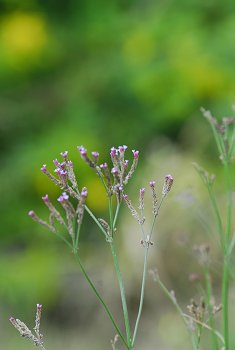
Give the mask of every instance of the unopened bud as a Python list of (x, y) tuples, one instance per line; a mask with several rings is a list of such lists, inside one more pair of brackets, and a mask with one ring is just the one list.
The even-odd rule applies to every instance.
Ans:
[(164, 196), (166, 196), (169, 192), (170, 191), (173, 184), (173, 177), (170, 175), (166, 175), (165, 178), (163, 187), (162, 194)]
[(136, 160), (139, 156), (139, 151), (137, 150), (132, 150), (133, 155)]

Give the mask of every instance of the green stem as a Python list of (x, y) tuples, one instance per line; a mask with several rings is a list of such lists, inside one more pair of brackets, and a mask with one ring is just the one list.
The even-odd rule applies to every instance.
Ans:
[(78, 246), (80, 234), (81, 224), (77, 225), (77, 230), (74, 232), (76, 232), (75, 243), (74, 241), (76, 252), (78, 250)]
[[(116, 272), (119, 285), (120, 292), (123, 311), (124, 320), (125, 324), (127, 341), (128, 347), (131, 343), (131, 336), (128, 311), (126, 300), (126, 298), (124, 284), (123, 279), (119, 265), (118, 259), (113, 239), (112, 241), (111, 239), (110, 246), (113, 258), (115, 270)], [(114, 235), (114, 231), (116, 222), (118, 215), (120, 204), (117, 205), (115, 215), (113, 220), (113, 216), (112, 199), (110, 196), (108, 201), (109, 205), (109, 209), (110, 225), (112, 238)]]
[(71, 243), (65, 238), (64, 239), (63, 235), (59, 234), (60, 233), (55, 232), (55, 235), (65, 242), (68, 247), (72, 249), (73, 249), (73, 247)]
[(112, 197), (110, 197), (108, 198), (109, 212), (109, 217), (111, 232), (112, 237), (113, 237), (114, 231), (113, 216), (112, 201)]
[[(196, 344), (196, 350), (200, 350), (200, 346), (202, 333), (203, 328), (202, 325), (197, 325), (197, 329), (198, 333), (197, 331)], [(215, 350), (214, 348), (213, 350)]]
[(224, 169), (226, 185), (227, 202), (226, 205), (226, 224), (225, 239), (224, 254), (223, 267), (222, 290), (222, 294), (223, 316), (223, 329), (225, 344), (225, 350), (229, 350), (229, 318), (228, 314), (229, 300), (229, 258), (228, 253), (231, 233), (232, 201), (232, 197), (231, 184), (229, 164), (227, 158), (224, 161)]
[(121, 339), (125, 347), (129, 350), (129, 347), (120, 330), (111, 313), (108, 307), (102, 298), (91, 280), (82, 264), (77, 252), (74, 253), (75, 257), (80, 267), (83, 274), (91, 288), (92, 289), (99, 300), (104, 308), (116, 331), (117, 331), (117, 333)]
[(224, 247), (225, 241), (224, 243), (223, 227), (221, 217), (218, 206), (216, 200), (215, 195), (213, 189), (211, 185), (207, 185), (207, 190), (208, 188), (209, 197), (212, 205), (213, 211), (214, 209), (215, 216), (217, 223), (218, 231), (220, 240), (221, 248), (224, 249)]
[(228, 309), (228, 304), (229, 284), (229, 272), (228, 261), (227, 256), (224, 256), (223, 269), (222, 289), (222, 301), (223, 309), (222, 307), (223, 317), (223, 330), (225, 346), (224, 348), (225, 350), (229, 350), (229, 328)]
[(122, 275), (120, 269), (118, 260), (114, 243), (115, 242), (111, 241), (110, 244), (112, 254), (114, 262), (114, 264), (118, 280), (120, 291), (122, 304), (124, 319), (125, 324), (126, 332), (127, 339), (128, 349), (130, 349), (131, 340), (131, 336), (129, 320), (127, 305), (126, 301), (125, 290)]
[(138, 329), (140, 319), (142, 311), (144, 298), (145, 287), (147, 271), (147, 267), (148, 255), (149, 248), (148, 243), (144, 243), (146, 244), (145, 251), (144, 262), (144, 266), (142, 280), (141, 292), (139, 308), (137, 317), (134, 330), (132, 342), (132, 347), (133, 349), (134, 345)]
[(192, 344), (193, 350), (197, 350), (196, 346), (196, 340), (194, 336), (194, 333), (190, 331), (188, 323), (181, 308), (178, 303), (176, 297), (169, 292), (169, 291), (163, 283), (159, 277), (158, 277), (157, 281), (162, 289), (163, 291), (166, 295), (172, 302), (176, 308), (180, 316), (181, 316), (184, 323), (190, 335)]
[(115, 227), (118, 216), (121, 204), (119, 201), (116, 208), (116, 210), (113, 222), (113, 229), (115, 229)]
[(106, 238), (106, 232), (104, 228), (102, 226), (98, 220), (95, 216), (87, 206), (85, 206), (85, 209), (87, 212), (91, 217), (100, 229), (105, 236)]
[(230, 170), (228, 161), (225, 161), (224, 166), (225, 175), (226, 185), (227, 200), (226, 213), (226, 249), (228, 246), (231, 234), (231, 226), (232, 208), (232, 190), (231, 185)]
[[(209, 270), (207, 265), (205, 268), (205, 274), (206, 288), (206, 292), (207, 302), (209, 314), (209, 322), (211, 329), (215, 329), (215, 321), (213, 312), (212, 299), (212, 291), (211, 280)], [(215, 350), (217, 350), (219, 346), (218, 344), (218, 340), (214, 332), (211, 333), (212, 348)]]

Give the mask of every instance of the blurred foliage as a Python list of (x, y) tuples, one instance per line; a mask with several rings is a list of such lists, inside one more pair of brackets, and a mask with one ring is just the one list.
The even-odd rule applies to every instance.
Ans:
[[(149, 154), (160, 162), (156, 165), (156, 174), (162, 168), (168, 148), (154, 140), (163, 136), (174, 142), (175, 147), (184, 152), (184, 175), (190, 161), (202, 160), (210, 168), (216, 156), (211, 145), (209, 131), (201, 121), (199, 107), (211, 108), (218, 115), (228, 115), (234, 99), (235, 84), (234, 80), (235, 66), (234, 32), (235, 28), (235, 2), (231, 0), (219, 1), (174, 0), (158, 1), (88, 0), (49, 1), (29, 0), (0, 0), (0, 155), (1, 159), (0, 180), (2, 190), (0, 207), (1, 219), (0, 297), (2, 305), (12, 305), (16, 308), (20, 304), (27, 314), (39, 297), (45, 295), (45, 302), (49, 305), (58, 300), (57, 288), (60, 275), (57, 270), (61, 268), (60, 254), (50, 251), (55, 243), (54, 237), (46, 238), (44, 230), (28, 219), (27, 213), (32, 207), (43, 216), (47, 215), (39, 198), (47, 192), (55, 201), (59, 192), (38, 169), (45, 162), (52, 171), (52, 161), (62, 151), (67, 150), (76, 165), (76, 169), (81, 186), (87, 184), (89, 191), (89, 205), (100, 216), (106, 207), (103, 200), (104, 196), (96, 177), (82, 164), (75, 147), (82, 144), (90, 151), (107, 152), (112, 145), (128, 144), (130, 149), (139, 149), (144, 152), (140, 165), (140, 177), (149, 178), (152, 168), (148, 170)], [(91, 240), (97, 245), (100, 239), (92, 238), (92, 227), (86, 222), (88, 234), (83, 233), (83, 240)], [(168, 278), (180, 285), (177, 272), (168, 273)], [(173, 252), (167, 265), (176, 268)], [(194, 232), (194, 217), (187, 230)], [(179, 171), (175, 184), (182, 182)], [(168, 163), (167, 173), (171, 171), (172, 163)], [(155, 158), (159, 151), (164, 156)], [(129, 260), (127, 251), (123, 258)], [(193, 186), (190, 176), (187, 180)], [(56, 247), (61, 251), (58, 241)]]

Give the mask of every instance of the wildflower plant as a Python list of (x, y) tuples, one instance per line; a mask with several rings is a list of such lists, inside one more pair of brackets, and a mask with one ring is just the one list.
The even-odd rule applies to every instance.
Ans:
[[(145, 289), (145, 284), (148, 268), (148, 256), (149, 250), (153, 244), (152, 237), (154, 229), (159, 212), (164, 200), (172, 187), (173, 179), (172, 175), (166, 175), (163, 181), (161, 194), (158, 197), (156, 189), (157, 186), (155, 181), (149, 182), (149, 189), (152, 194), (152, 222), (149, 232), (145, 227), (145, 188), (139, 189), (139, 203), (138, 210), (134, 207), (130, 198), (126, 193), (126, 186), (132, 178), (137, 168), (139, 157), (139, 150), (132, 150), (132, 160), (130, 163), (126, 157), (127, 145), (122, 145), (117, 148), (113, 147), (110, 149), (111, 167), (106, 162), (99, 165), (99, 154), (96, 150), (89, 155), (86, 149), (82, 146), (77, 147), (81, 157), (88, 166), (96, 173), (103, 185), (106, 192), (108, 205), (108, 220), (96, 217), (86, 204), (88, 195), (88, 191), (86, 187), (80, 188), (74, 172), (74, 166), (72, 162), (68, 157), (68, 152), (61, 152), (62, 161), (54, 160), (55, 169), (53, 174), (47, 170), (47, 166), (43, 165), (40, 170), (56, 185), (63, 191), (57, 200), (61, 206), (64, 215), (53, 205), (48, 195), (43, 196), (42, 199), (49, 211), (49, 219), (46, 221), (38, 217), (34, 211), (30, 210), (29, 215), (33, 220), (47, 228), (64, 241), (74, 255), (77, 262), (88, 284), (91, 288), (102, 305), (114, 327), (116, 334), (111, 342), (112, 349), (116, 349), (116, 344), (119, 339), (127, 350), (133, 350), (135, 347), (136, 339), (143, 306)], [(119, 286), (125, 327), (125, 335), (121, 330), (111, 311), (88, 274), (81, 260), (79, 251), (80, 233), (85, 213), (89, 215), (97, 226), (105, 241), (109, 245), (111, 252)], [(117, 224), (121, 205), (124, 203), (140, 227), (141, 236), (140, 245), (144, 250), (144, 257), (142, 281), (141, 286), (139, 307), (134, 326), (132, 331), (130, 323), (128, 308), (123, 277), (120, 269), (117, 248), (116, 250), (117, 231)], [(13, 318), (10, 319), (11, 323), (17, 328), (21, 335), (33, 341), (34, 345), (43, 347), (42, 338), (39, 332), (40, 316), (41, 305), (37, 310), (36, 325), (34, 329), (36, 333), (36, 338), (32, 333), (21, 321)], [(76, 201), (76, 205), (72, 204)]]
[[(202, 109), (202, 113), (209, 123), (211, 127), (218, 151), (220, 160), (224, 171), (224, 178), (226, 197), (226, 206), (225, 204), (226, 213), (225, 220), (223, 220), (214, 190), (215, 176), (213, 175), (209, 175), (207, 171), (196, 165), (196, 168), (206, 186), (214, 213), (217, 226), (217, 231), (223, 258), (222, 285), (221, 292), (222, 322), (222, 331), (224, 342), (224, 350), (230, 350), (229, 321), (229, 297), (230, 271), (231, 258), (235, 242), (235, 236), (232, 232), (232, 213), (233, 205), (232, 194), (231, 167), (234, 160), (235, 140), (235, 117), (227, 117), (223, 118), (221, 123), (214, 117), (212, 116), (211, 112), (204, 109)], [(214, 348), (215, 350), (219, 349), (219, 345), (214, 340)], [(211, 326), (214, 327), (213, 315), (211, 315)], [(210, 282), (208, 294), (210, 295), (212, 288)]]
[(40, 325), (42, 309), (42, 305), (41, 304), (37, 304), (35, 320), (35, 323), (34, 332), (33, 332), (27, 327), (25, 323), (24, 324), (21, 320), (13, 318), (12, 316), (9, 320), (13, 326), (17, 329), (21, 336), (33, 342), (34, 345), (41, 348), (43, 350), (45, 350), (43, 343), (43, 336), (40, 332)]
[[(232, 233), (232, 228), (233, 192), (231, 176), (232, 172), (232, 164), (234, 160), (235, 142), (235, 118), (223, 118), (221, 123), (208, 111), (202, 109), (203, 115), (209, 123), (211, 127), (217, 147), (220, 161), (224, 171), (224, 183), (226, 195), (226, 201), (225, 208), (226, 214), (224, 219), (214, 190), (216, 177), (210, 174), (204, 169), (195, 163), (194, 166), (206, 187), (214, 214), (217, 231), (217, 236), (221, 253), (223, 258), (223, 264), (221, 280), (221, 295), (220, 300), (216, 305), (214, 294), (211, 275), (211, 270), (210, 247), (207, 243), (192, 247), (197, 258), (202, 267), (204, 284), (200, 286), (200, 290), (202, 297), (198, 303), (193, 298), (187, 308), (188, 312), (184, 312), (179, 304), (173, 291), (169, 291), (159, 277), (157, 270), (150, 270), (153, 280), (158, 283), (166, 295), (175, 306), (182, 318), (190, 334), (192, 346), (193, 350), (198, 350), (203, 349), (202, 338), (202, 334), (204, 330), (209, 331), (211, 335), (211, 350), (231, 350), (231, 330), (229, 314), (229, 295), (231, 264), (231, 259), (235, 244), (235, 233)], [(222, 311), (221, 330), (218, 327), (217, 314)], [(199, 279), (194, 274), (193, 279)]]

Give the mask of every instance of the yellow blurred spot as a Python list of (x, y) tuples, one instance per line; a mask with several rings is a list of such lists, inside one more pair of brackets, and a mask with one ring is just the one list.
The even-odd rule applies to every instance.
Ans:
[(132, 64), (144, 64), (150, 62), (153, 57), (155, 49), (155, 42), (149, 33), (138, 31), (140, 32), (136, 32), (129, 36), (123, 46), (123, 53), (128, 62)]
[(40, 53), (45, 46), (47, 40), (47, 36), (44, 19), (38, 14), (16, 12), (6, 17), (2, 23), (1, 28), (0, 39), (2, 43), (3, 48), (3, 52), (7, 57), (7, 59), (13, 62), (20, 61), (25, 58), (36, 56)]
[(195, 97), (200, 98), (207, 96), (208, 97), (216, 97), (225, 88), (226, 84), (226, 79), (224, 73), (220, 68), (212, 56), (210, 56), (204, 52), (200, 45), (195, 38), (190, 37), (189, 39), (187, 36), (178, 41), (179, 43), (176, 50), (175, 48), (173, 57), (172, 64), (181, 76), (181, 81), (188, 86), (191, 92)]
[(101, 181), (97, 178), (89, 180), (86, 180), (86, 186), (88, 190), (88, 193), (87, 204), (90, 209), (96, 212), (102, 212), (107, 209), (107, 196)]

